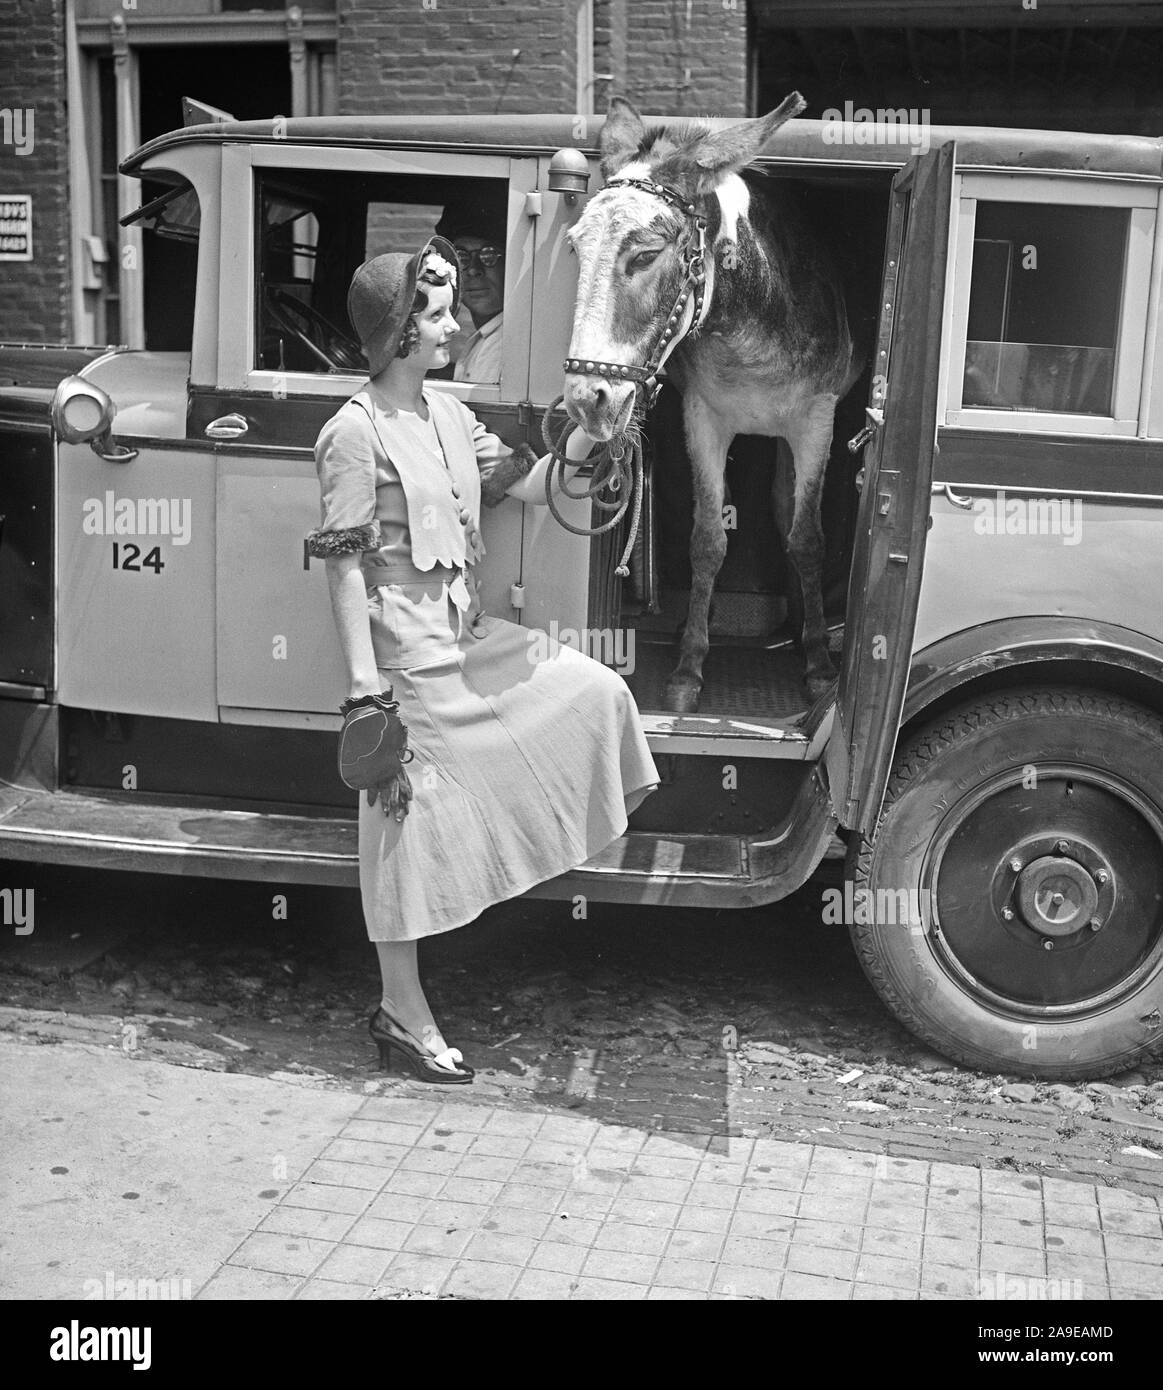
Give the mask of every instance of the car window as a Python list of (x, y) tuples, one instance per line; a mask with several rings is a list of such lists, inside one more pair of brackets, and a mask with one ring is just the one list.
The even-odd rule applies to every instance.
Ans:
[[(389, 251), (415, 251), (435, 230), (442, 218), (468, 206), (484, 209), (504, 226), (508, 187), (503, 180), (448, 178), (418, 175), (373, 175), (323, 171), (295, 173), (259, 172), (256, 206), (258, 215), (255, 294), (256, 368), (307, 373), (364, 374), (368, 367), (347, 313), (346, 296), (352, 275), (361, 262)], [(454, 361), (475, 327), (465, 305), (459, 314), (463, 331), (454, 348)], [(503, 286), (503, 259), (499, 279)]]
[[(144, 203), (121, 220), (122, 225), (136, 224), (142, 228), (145, 271), (143, 298), (145, 346), (154, 351), (190, 351), (192, 345), (201, 208), (194, 187), (185, 179), (168, 188), (151, 180), (143, 182)], [(111, 284), (106, 289), (107, 311), (116, 295)]]
[(963, 407), (1107, 416), (1113, 413), (1114, 373), (1130, 213), (1126, 208), (983, 201), (977, 203), (962, 399)]

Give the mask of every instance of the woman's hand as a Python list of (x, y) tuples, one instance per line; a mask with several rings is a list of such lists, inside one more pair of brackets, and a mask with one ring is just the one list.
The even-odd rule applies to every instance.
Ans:
[(407, 729), (399, 718), (398, 703), (393, 701), (391, 687), (387, 691), (345, 702), (340, 711), (344, 718), (339, 750), (339, 767), (341, 778), (349, 788), (366, 791), (369, 806), (374, 806), (378, 798), (385, 815), (402, 821), (407, 814), (412, 796), (412, 787), (406, 769), (413, 756), (408, 748)]
[[(528, 474), (517, 483), (508, 488), (507, 495), (523, 502), (539, 505), (546, 504), (545, 479), (552, 462), (552, 455), (546, 454), (538, 459)], [(580, 465), (587, 457), (596, 443), (578, 427), (571, 432), (566, 441), (564, 452), (567, 462), (563, 470), (564, 480), (558, 475), (557, 487), (560, 493), (560, 481), (568, 483), (575, 475)]]
[(578, 424), (567, 439), (564, 451), (566, 458), (572, 462), (579, 463), (587, 458), (596, 443)]

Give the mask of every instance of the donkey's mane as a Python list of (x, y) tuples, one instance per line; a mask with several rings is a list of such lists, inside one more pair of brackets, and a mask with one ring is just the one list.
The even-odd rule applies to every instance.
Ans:
[(683, 148), (711, 133), (712, 127), (704, 120), (696, 119), (649, 127), (645, 132), (639, 144), (638, 155), (644, 159), (668, 158)]

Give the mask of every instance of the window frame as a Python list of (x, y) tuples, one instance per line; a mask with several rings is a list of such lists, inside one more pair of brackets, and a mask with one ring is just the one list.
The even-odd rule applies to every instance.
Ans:
[[(955, 243), (951, 281), (952, 294), (943, 427), (1046, 434), (1136, 436), (1146, 433), (1146, 413), (1150, 396), (1148, 376), (1154, 353), (1148, 338), (1153, 295), (1157, 290), (1154, 275), (1161, 191), (1156, 185), (1115, 179), (996, 172), (963, 174), (956, 194)], [(1112, 414), (1102, 416), (1015, 409), (1010, 410), (962, 405), (977, 204), (981, 201), (1127, 209), (1129, 215), (1113, 372)]]
[(525, 208), (525, 193), (536, 188), (536, 160), (493, 155), (272, 144), (225, 146), (222, 159), (223, 260), (219, 286), (219, 322), (235, 325), (235, 332), (219, 334), (216, 377), (219, 389), (247, 391), (282, 398), (351, 396), (367, 379), (363, 374), (273, 370), (256, 367), (257, 187), (260, 172), (277, 171), (418, 175), (503, 181), (508, 189), (503, 353), (500, 383), (472, 383), (430, 378), (425, 387), (449, 393), (467, 403), (496, 403), (527, 399), (532, 295), (533, 233)]

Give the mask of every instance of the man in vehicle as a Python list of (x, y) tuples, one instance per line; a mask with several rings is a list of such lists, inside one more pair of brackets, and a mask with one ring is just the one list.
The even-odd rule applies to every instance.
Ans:
[(461, 299), (471, 316), (474, 329), (455, 365), (453, 379), (466, 382), (495, 383), (500, 381), (501, 365), (506, 227), (503, 204), (496, 200), (492, 202), (466, 199), (448, 205), (435, 231), (453, 243), (461, 269)]

